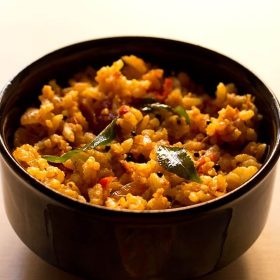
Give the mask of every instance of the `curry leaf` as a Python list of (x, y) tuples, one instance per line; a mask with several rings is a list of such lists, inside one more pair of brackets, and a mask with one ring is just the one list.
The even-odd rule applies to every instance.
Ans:
[(182, 106), (177, 106), (172, 110), (175, 112), (180, 116), (185, 118), (185, 120), (186, 124), (190, 124), (190, 120), (189, 116), (186, 111)]
[(93, 148), (93, 149), (99, 146), (103, 146), (109, 144), (115, 137), (116, 136), (115, 129), (117, 118), (114, 118), (110, 124), (102, 131), (98, 134), (94, 140), (86, 145), (82, 148), (83, 151)]
[(116, 136), (115, 129), (117, 118), (116, 118), (112, 120), (112, 121), (106, 128), (97, 135), (93, 141), (87, 144), (81, 148), (72, 150), (67, 152), (60, 156), (48, 155), (41, 156), (44, 158), (48, 161), (50, 162), (57, 163), (63, 163), (78, 153), (85, 151), (89, 149), (93, 149), (99, 146), (103, 146), (109, 144), (115, 137)]
[(180, 116), (185, 118), (186, 124), (190, 124), (190, 119), (185, 109), (181, 106), (177, 106), (174, 108), (166, 104), (160, 103), (156, 102), (158, 103), (155, 103), (149, 104), (142, 108), (142, 111), (147, 113), (158, 110), (162, 110), (169, 111)]
[(166, 104), (160, 103), (156, 102), (158, 103), (153, 103), (149, 104), (142, 108), (142, 111), (145, 112), (150, 112), (158, 110), (163, 110), (173, 112), (172, 107), (170, 107), (170, 106)]
[(200, 183), (201, 181), (200, 177), (199, 177), (194, 165), (194, 163), (187, 153), (185, 149), (183, 148), (177, 147), (159, 146), (157, 149), (156, 153), (157, 155), (157, 159), (160, 165), (168, 171), (173, 173), (185, 179), (193, 181)]
[(75, 150), (71, 150), (67, 152), (60, 156), (48, 155), (43, 155), (42, 157), (48, 161), (54, 163), (63, 163), (67, 160), (74, 156), (76, 154), (81, 152), (83, 150), (79, 149), (73, 149)]
[(157, 100), (153, 98), (149, 97), (150, 98), (143, 98), (142, 101), (143, 104), (147, 104), (156, 103)]

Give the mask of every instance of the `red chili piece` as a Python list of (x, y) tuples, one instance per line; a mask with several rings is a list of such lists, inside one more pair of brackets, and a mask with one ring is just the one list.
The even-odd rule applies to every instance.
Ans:
[(126, 105), (122, 105), (119, 109), (119, 115), (121, 116), (127, 113), (128, 111), (129, 113), (129, 107)]
[(110, 183), (115, 179), (117, 178), (113, 176), (107, 176), (109, 177), (104, 177), (99, 180), (99, 182), (102, 186), (103, 188), (107, 188)]
[(163, 91), (156, 94), (156, 98), (161, 101), (164, 101), (173, 89), (173, 78), (165, 78), (163, 85)]

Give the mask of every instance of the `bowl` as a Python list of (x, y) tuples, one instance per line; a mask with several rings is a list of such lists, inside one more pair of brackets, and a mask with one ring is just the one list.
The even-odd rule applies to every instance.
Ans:
[[(280, 115), (279, 104), (275, 96), (260, 79), (242, 65), (223, 55), (199, 46), (172, 40), (147, 37), (115, 37), (82, 42), (55, 51), (32, 63), (13, 78), (2, 91), (0, 105), (2, 172), (2, 186), (6, 213), (13, 228), (22, 241), (34, 252), (44, 260), (68, 272), (92, 279), (191, 279), (211, 273), (225, 266), (237, 258), (249, 248), (259, 236), (266, 222), (273, 189), (273, 184), (277, 161), (280, 151)], [(264, 117), (261, 129), (261, 141), (266, 142), (269, 146), (263, 165), (257, 174), (240, 187), (217, 199), (197, 205), (175, 209), (143, 212), (120, 210), (113, 210), (76, 201), (61, 195), (49, 189), (28, 175), (12, 156), (14, 132), (19, 125), (20, 114), (34, 101), (43, 84), (54, 78), (62, 83), (74, 73), (89, 65), (96, 67), (111, 63), (124, 54), (134, 54), (165, 69), (174, 70), (184, 70), (211, 92), (219, 81), (233, 82), (244, 92), (249, 92), (255, 96), (255, 102)]]

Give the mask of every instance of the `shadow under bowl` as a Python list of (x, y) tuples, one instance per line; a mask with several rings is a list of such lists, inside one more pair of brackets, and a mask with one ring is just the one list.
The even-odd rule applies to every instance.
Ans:
[[(144, 37), (117, 37), (83, 42), (60, 49), (47, 55), (31, 64), (12, 79), (2, 91), (0, 107), (1, 136), (0, 146), (2, 158), (2, 185), (6, 212), (9, 220), (16, 233), (29, 248), (46, 261), (64, 270), (92, 279), (187, 279), (209, 274), (233, 261), (247, 250), (257, 238), (263, 229), (267, 216), (272, 195), (275, 166), (280, 152), (279, 143), (280, 113), (278, 102), (273, 94), (252, 72), (236, 62), (222, 55), (202, 47), (182, 42), (158, 38)], [(208, 91), (213, 93), (218, 82), (233, 82), (243, 92), (248, 92), (254, 95), (256, 104), (264, 117), (260, 132), (260, 140), (268, 144), (269, 148), (261, 170), (244, 185), (218, 199), (190, 207), (160, 211), (133, 212), (129, 211), (113, 210), (81, 203), (61, 195), (47, 188), (29, 176), (11, 155), (13, 148), (13, 136), (19, 124), (20, 117), (27, 107), (35, 103), (42, 86), (50, 80), (55, 79), (61, 84), (65, 83), (70, 76), (90, 65), (96, 68), (111, 63), (124, 54), (134, 54), (169, 71), (186, 70), (195, 81), (204, 85)]]

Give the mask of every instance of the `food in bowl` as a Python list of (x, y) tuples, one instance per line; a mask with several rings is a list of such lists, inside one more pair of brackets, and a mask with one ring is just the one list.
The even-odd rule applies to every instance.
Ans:
[(249, 94), (239, 95), (234, 84), (219, 83), (214, 94), (204, 90), (202, 86), (193, 82), (186, 72), (167, 73), (162, 69), (151, 65), (140, 58), (132, 55), (122, 57), (111, 65), (102, 67), (97, 71), (89, 68), (70, 79), (68, 87), (61, 87), (53, 80), (43, 86), (39, 106), (28, 108), (21, 118), (21, 125), (15, 133), (13, 156), (29, 174), (50, 188), (62, 194), (82, 202), (117, 209), (142, 210), (158, 210), (193, 205), (220, 197), (240, 186), (252, 177), (260, 168), (267, 144), (258, 142), (258, 126), (262, 118), (254, 102), (254, 97)]
[[(273, 184), (276, 172), (276, 165), (280, 151), (280, 111), (279, 104), (274, 94), (250, 71), (230, 58), (196, 45), (166, 39), (141, 37), (120, 37), (92, 40), (65, 47), (49, 54), (32, 63), (13, 78), (2, 91), (0, 104), (1, 122), (0, 146), (2, 159), (3, 195), (7, 216), (16, 233), (27, 246), (39, 256), (51, 264), (87, 279), (193, 279), (211, 273), (225, 266), (240, 256), (255, 242), (265, 225), (273, 192)], [(164, 77), (170, 76), (168, 70), (176, 70), (176, 77), (181, 70), (186, 72), (199, 84), (203, 84), (207, 93), (214, 96), (216, 86), (221, 80), (225, 83), (233, 82), (242, 93), (251, 93), (255, 98), (255, 103), (263, 116), (257, 140), (268, 145), (259, 171), (249, 181), (217, 199), (213, 199), (208, 202), (195, 204), (190, 206), (151, 211), (113, 210), (107, 207), (81, 203), (47, 187), (29, 175), (11, 155), (14, 150), (13, 137), (19, 125), (20, 117), (27, 107), (37, 107), (36, 100), (42, 86), (55, 77), (62, 88), (66, 86), (66, 80), (82, 70), (84, 65), (92, 65), (97, 69), (102, 65), (109, 65), (123, 54), (135, 54), (166, 70)], [(114, 124), (107, 129), (107, 122), (93, 134), (99, 136), (80, 145), (80, 151), (93, 140), (94, 151), (102, 150), (102, 138), (99, 133), (105, 129), (106, 135), (110, 132), (110, 127), (116, 128), (116, 138), (106, 146), (110, 146), (118, 140), (118, 126)], [(74, 152), (52, 154), (48, 151), (42, 155), (48, 160), (52, 159), (58, 163), (46, 162), (50, 165), (57, 167), (66, 163), (66, 159), (80, 153), (79, 146), (72, 145)], [(188, 90), (201, 96), (201, 90)], [(144, 108), (151, 100), (146, 100), (146, 104), (134, 108)], [(148, 106), (144, 115), (152, 115)], [(201, 180), (202, 175), (197, 167), (197, 174)], [(233, 143), (224, 143), (223, 148), (229, 145), (234, 146)], [(42, 128), (36, 130), (38, 135)], [(29, 141), (33, 146), (36, 142)], [(171, 147), (175, 144), (170, 140)], [(230, 155), (234, 151), (229, 149)], [(169, 113), (164, 111), (158, 114)], [(154, 103), (167, 103), (159, 101)], [(189, 118), (191, 113), (187, 110)], [(182, 121), (187, 121), (185, 116)]]

